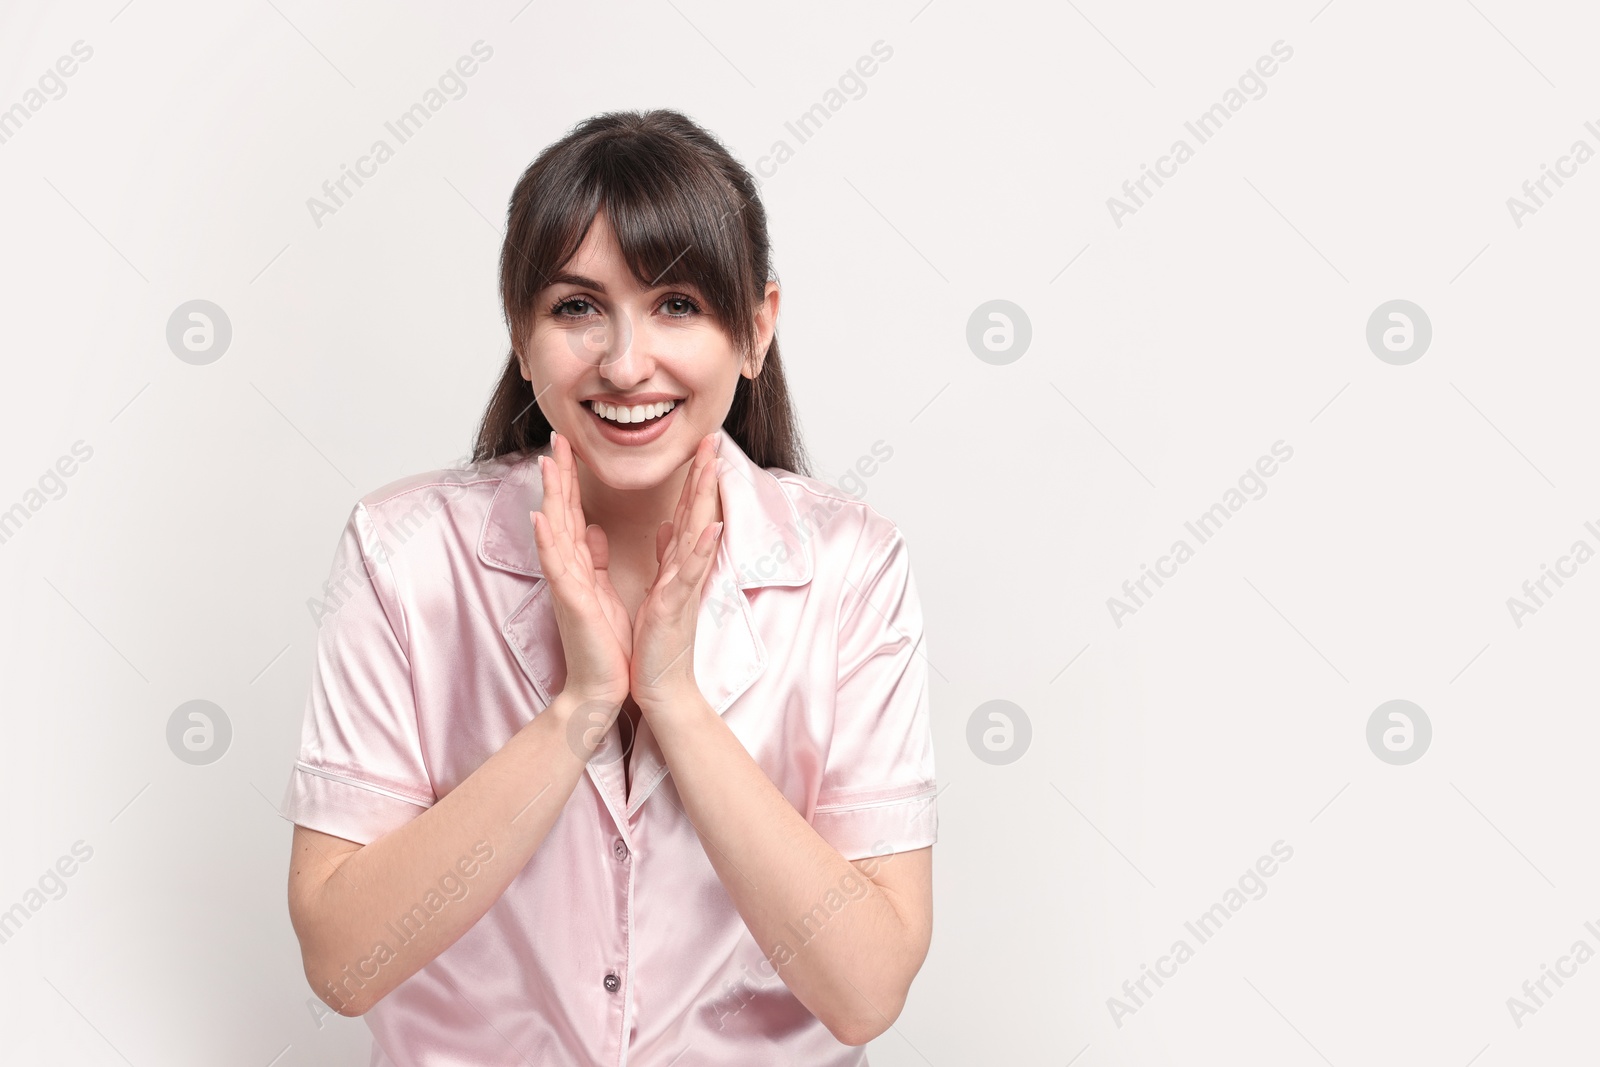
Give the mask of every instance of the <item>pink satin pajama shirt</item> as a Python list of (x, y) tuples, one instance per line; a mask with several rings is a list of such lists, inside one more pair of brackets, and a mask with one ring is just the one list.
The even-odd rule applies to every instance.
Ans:
[[(862, 1067), (866, 1050), (841, 1044), (789, 991), (747, 929), (704, 852), (646, 719), (632, 737), (620, 715), (540, 847), (493, 906), (458, 941), (363, 1015), (374, 1035), (372, 1067), (608, 1066), (621, 1067)], [(542, 577), (528, 512), (540, 508), (541, 480), (531, 452), (403, 479), (361, 498), (345, 526), (320, 607), (316, 656), (300, 746), (284, 799), (284, 814), (299, 825), (365, 844), (415, 818), (470, 775), (562, 690), (566, 668), (549, 587)], [(718, 433), (724, 535), (701, 602), (693, 665), (701, 691), (760, 767), (823, 839), (850, 860), (932, 846), (937, 839), (936, 790), (921, 609), (904, 539), (895, 524), (827, 483), (754, 463), (723, 430)], [(497, 859), (486, 844), (439, 873), (434, 891), (388, 925), (393, 951), (430, 917), (473, 891), (473, 875)], [(850, 879), (791, 925), (793, 952), (865, 887)], [(376, 952), (344, 978), (349, 989), (385, 958)], [(631, 741), (631, 791), (620, 759)]]

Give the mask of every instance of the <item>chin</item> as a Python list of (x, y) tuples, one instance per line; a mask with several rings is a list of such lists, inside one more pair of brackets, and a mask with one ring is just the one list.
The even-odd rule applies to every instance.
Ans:
[(588, 454), (581, 457), (599, 481), (614, 490), (627, 491), (651, 489), (663, 483), (675, 471), (692, 457), (692, 452), (687, 455), (678, 455), (682, 450), (672, 442), (663, 439), (643, 446), (623, 448), (602, 441), (596, 450), (593, 446), (583, 449)]

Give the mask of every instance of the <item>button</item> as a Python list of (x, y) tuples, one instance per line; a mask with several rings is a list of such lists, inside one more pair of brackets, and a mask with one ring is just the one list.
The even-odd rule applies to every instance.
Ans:
[(620, 987), (620, 979), (615, 972), (608, 972), (604, 979), (604, 987), (609, 992), (615, 993)]
[(629, 853), (627, 845), (620, 837), (614, 840), (613, 848), (614, 854), (619, 861), (626, 861), (628, 857)]

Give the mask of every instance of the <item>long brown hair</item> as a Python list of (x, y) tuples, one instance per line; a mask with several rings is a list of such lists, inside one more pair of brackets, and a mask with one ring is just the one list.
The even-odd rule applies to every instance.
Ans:
[[(596, 214), (604, 211), (632, 274), (646, 286), (691, 281), (703, 292), (716, 318), (741, 353), (750, 353), (755, 341), (754, 313), (772, 273), (765, 211), (750, 173), (707, 131), (676, 110), (616, 111), (591, 117), (543, 150), (524, 172), (511, 194), (500, 262), (500, 290), (512, 350), (477, 429), (473, 462), (548, 445), (552, 428), (534, 399), (531, 383), (521, 376), (519, 361), (535, 313), (534, 297), (580, 246)], [(756, 378), (740, 377), (723, 428), (757, 465), (810, 474), (774, 335)]]

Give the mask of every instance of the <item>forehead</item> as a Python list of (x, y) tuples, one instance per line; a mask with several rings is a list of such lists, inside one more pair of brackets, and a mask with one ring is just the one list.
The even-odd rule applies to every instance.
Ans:
[(627, 274), (628, 269), (614, 231), (603, 209), (595, 215), (582, 241), (569, 260), (561, 268), (587, 274), (602, 269), (615, 269)]
[(654, 276), (643, 280), (631, 268), (604, 210), (596, 214), (581, 242), (570, 258), (549, 277), (548, 287), (570, 285), (612, 292), (631, 290), (642, 291), (667, 285), (691, 288), (698, 288), (686, 267), (685, 257), (680, 255)]

